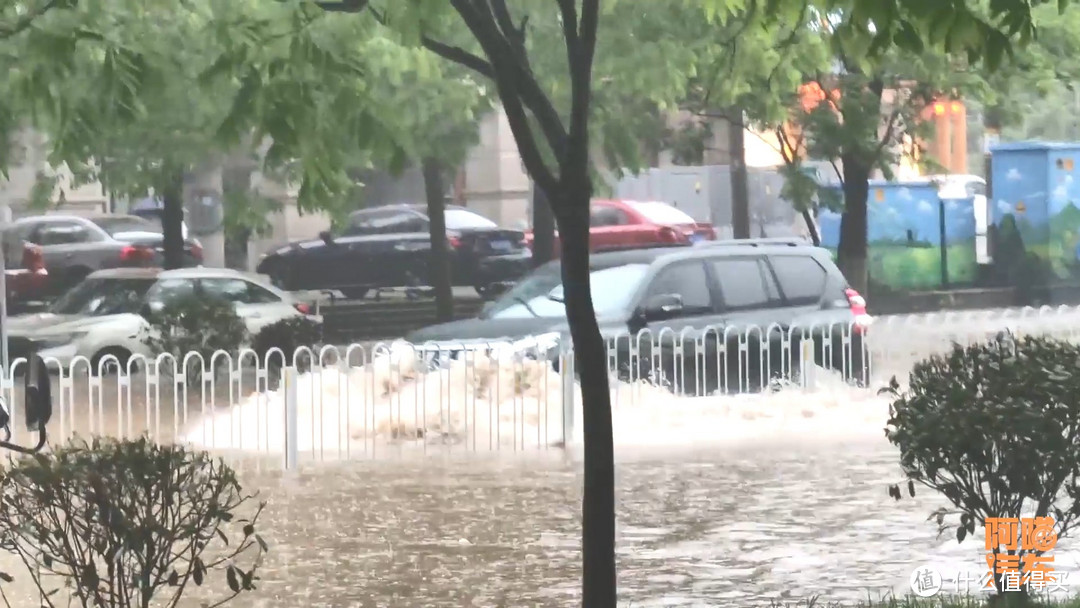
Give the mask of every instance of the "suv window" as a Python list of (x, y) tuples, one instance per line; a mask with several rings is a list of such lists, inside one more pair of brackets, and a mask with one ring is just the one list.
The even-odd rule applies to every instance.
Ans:
[(775, 282), (759, 258), (721, 258), (711, 262), (712, 269), (719, 283), (726, 310), (742, 310), (760, 308), (768, 308), (779, 304), (780, 298)]
[(59, 221), (40, 224), (35, 239), (36, 244), (44, 246), (83, 243), (90, 242), (93, 236), (87, 227), (77, 222), (69, 221)]
[(149, 289), (146, 295), (146, 301), (158, 307), (176, 302), (183, 298), (194, 295), (195, 291), (194, 281), (191, 279), (163, 279), (155, 282), (153, 286)]
[(210, 278), (200, 280), (201, 289), (209, 296), (220, 298), (235, 304), (261, 304), (275, 302), (281, 300), (275, 294), (244, 279)]
[(659, 295), (677, 294), (683, 299), (683, 316), (709, 313), (713, 311), (712, 295), (709, 288), (709, 281), (703, 264), (699, 262), (688, 262), (672, 265), (662, 270), (653, 280), (646, 294), (646, 298)]
[(248, 303), (253, 304), (266, 304), (280, 302), (281, 298), (276, 294), (263, 287), (251, 282), (246, 281), (248, 289)]
[(611, 207), (595, 207), (591, 210), (590, 217), (590, 227), (599, 227), (625, 225), (629, 223), (627, 215), (622, 210)]
[(770, 262), (779, 282), (782, 291), (787, 304), (797, 306), (814, 304), (820, 301), (824, 292), (827, 279), (827, 273), (817, 261), (810, 257), (804, 256), (770, 256)]
[(362, 211), (354, 214), (351, 218), (344, 234), (348, 236), (354, 236), (380, 234), (391, 234), (427, 231), (426, 220), (412, 211), (405, 209), (395, 209), (391, 210), (380, 210)]

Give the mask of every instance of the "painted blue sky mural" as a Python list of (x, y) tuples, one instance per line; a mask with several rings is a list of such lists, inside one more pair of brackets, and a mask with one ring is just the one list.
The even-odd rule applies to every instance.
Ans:
[[(868, 242), (920, 242), (935, 245), (941, 245), (939, 210), (941, 202), (936, 187), (922, 183), (897, 183), (871, 182), (868, 206)], [(972, 199), (945, 200), (946, 244), (973, 239), (975, 231), (975, 222)], [(825, 246), (836, 247), (839, 241), (840, 213), (822, 209), (819, 215), (822, 242)]]

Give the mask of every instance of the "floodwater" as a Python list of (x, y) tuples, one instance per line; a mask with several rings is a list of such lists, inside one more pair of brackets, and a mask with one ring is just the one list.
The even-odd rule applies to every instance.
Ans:
[[(126, 407), (142, 412), (130, 424), (158, 424), (164, 441), (175, 437), (207, 448), (259, 457), (241, 462), (244, 483), (269, 503), (258, 528), (270, 544), (257, 591), (231, 605), (258, 607), (570, 606), (579, 601), (581, 492), (580, 433), (564, 438), (559, 376), (517, 362), (514, 373), (494, 373), (482, 364), (418, 377), (396, 364), (299, 377), (296, 381), (298, 470), (279, 471), (287, 442), (285, 389), (235, 395), (236, 407), (194, 405), (188, 418), (139, 400)], [(981, 533), (961, 545), (952, 536), (939, 537), (927, 516), (944, 502), (926, 492), (896, 502), (887, 495), (888, 484), (900, 481), (896, 451), (883, 439), (888, 403), (873, 391), (841, 387), (823, 373), (814, 386), (755, 396), (680, 398), (646, 385), (616, 387), (614, 414), (617, 460), (619, 586), (622, 606), (753, 606), (812, 599), (852, 602), (908, 591), (912, 570), (929, 563), (948, 580), (963, 572), (977, 579), (985, 569)], [(1057, 571), (1067, 571), (1066, 586), (1080, 580), (1080, 556), (1066, 539), (1055, 553)], [(190, 598), (192, 607), (226, 592), (223, 574)], [(108, 412), (87, 420), (105, 430), (126, 428), (125, 417)], [(892, 345), (887, 348), (908, 359), (917, 352)]]

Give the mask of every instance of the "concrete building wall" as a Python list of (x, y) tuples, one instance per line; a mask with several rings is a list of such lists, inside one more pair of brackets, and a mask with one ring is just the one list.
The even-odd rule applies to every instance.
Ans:
[[(510, 226), (524, 226), (528, 223), (531, 182), (522, 164), (512, 132), (504, 113), (499, 111), (489, 113), (480, 121), (478, 145), (471, 150), (456, 178), (446, 180), (447, 197), (503, 225)], [(424, 204), (426, 199), (422, 175), (419, 166), (411, 166), (396, 177), (385, 172), (374, 172), (364, 176), (364, 205), (377, 205), (397, 203)]]
[(46, 139), (39, 134), (31, 131), (24, 131), (15, 138), (16, 157), (20, 162), (9, 168), (7, 180), (0, 180), (0, 206), (10, 207), (13, 216), (17, 217), (35, 212), (27, 207), (39, 172), (49, 172), (59, 178), (52, 194), (52, 201), (63, 201), (58, 210), (70, 214), (99, 213), (107, 209), (107, 201), (101, 185), (95, 182), (74, 187), (71, 172), (64, 166), (53, 172), (46, 161)]

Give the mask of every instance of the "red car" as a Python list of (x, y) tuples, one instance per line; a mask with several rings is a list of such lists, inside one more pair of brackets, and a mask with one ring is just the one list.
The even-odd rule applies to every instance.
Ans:
[(9, 311), (17, 313), (25, 306), (42, 299), (48, 280), (48, 275), (41, 247), (30, 243), (14, 243), (8, 249), (12, 254), (21, 249), (22, 253), (20, 260), (7, 260), (7, 266), (5, 270), (5, 280)]
[[(711, 224), (698, 222), (682, 211), (666, 203), (655, 201), (593, 200), (591, 204), (590, 221), (590, 243), (592, 251), (597, 251), (670, 245), (689, 245), (702, 240), (716, 240), (716, 233)], [(529, 230), (526, 234), (526, 241), (531, 249), (533, 236)], [(555, 257), (559, 256), (558, 236), (556, 234)]]

